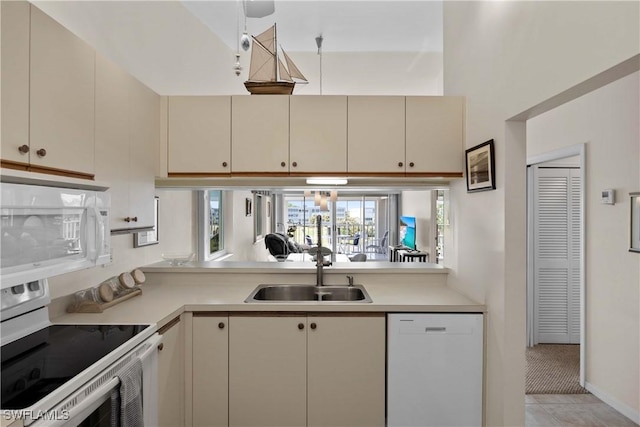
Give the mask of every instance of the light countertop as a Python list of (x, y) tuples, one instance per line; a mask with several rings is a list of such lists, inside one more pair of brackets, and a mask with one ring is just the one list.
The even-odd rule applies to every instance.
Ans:
[(283, 303), (279, 302), (245, 303), (244, 301), (257, 285), (253, 282), (226, 284), (208, 284), (200, 283), (182, 284), (175, 282), (149, 282), (142, 285), (143, 294), (109, 308), (102, 313), (80, 313), (66, 314), (53, 319), (53, 323), (155, 323), (160, 327), (185, 311), (236, 312), (417, 312), (485, 312), (485, 306), (474, 301), (445, 285), (403, 284), (368, 284), (364, 286), (372, 299), (373, 303), (341, 302), (295, 302)]

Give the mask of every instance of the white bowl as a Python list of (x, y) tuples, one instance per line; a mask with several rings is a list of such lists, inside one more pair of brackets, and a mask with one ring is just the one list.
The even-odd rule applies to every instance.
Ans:
[(191, 261), (194, 255), (193, 253), (187, 254), (183, 254), (175, 253), (177, 254), (170, 253), (168, 254), (162, 254), (162, 259), (166, 261), (173, 266), (181, 266)]

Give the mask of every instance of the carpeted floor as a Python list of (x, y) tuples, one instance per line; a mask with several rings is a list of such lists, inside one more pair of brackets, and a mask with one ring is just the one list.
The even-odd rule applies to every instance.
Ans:
[(589, 392), (579, 385), (579, 359), (580, 345), (572, 345), (540, 344), (526, 349), (527, 370), (526, 375), (526, 394), (582, 394)]

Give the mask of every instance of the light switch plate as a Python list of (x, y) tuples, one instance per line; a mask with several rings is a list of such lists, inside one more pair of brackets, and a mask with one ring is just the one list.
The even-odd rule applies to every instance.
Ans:
[(615, 190), (613, 189), (607, 189), (602, 191), (601, 196), (601, 203), (603, 204), (607, 204), (614, 205), (615, 203)]

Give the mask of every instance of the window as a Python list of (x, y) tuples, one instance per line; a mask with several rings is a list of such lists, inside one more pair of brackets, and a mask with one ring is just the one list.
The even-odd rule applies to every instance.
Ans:
[(262, 194), (254, 194), (254, 213), (254, 243), (264, 238), (264, 231), (265, 227), (264, 218), (264, 198)]
[(201, 261), (210, 260), (224, 254), (224, 246), (223, 225), (224, 221), (223, 210), (223, 191), (219, 190), (206, 190), (202, 191), (198, 191), (198, 223), (199, 233), (198, 256)]

